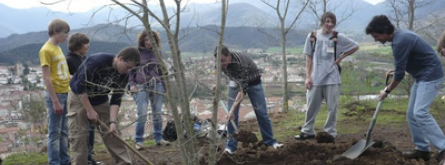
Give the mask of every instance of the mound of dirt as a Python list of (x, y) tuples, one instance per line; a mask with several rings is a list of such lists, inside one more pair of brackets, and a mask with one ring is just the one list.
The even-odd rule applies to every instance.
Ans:
[(316, 139), (318, 143), (332, 143), (336, 140), (335, 139), (333, 136), (326, 132), (318, 132), (316, 135)]
[(284, 148), (277, 150), (270, 147), (265, 151), (257, 150), (259, 151), (250, 151), (240, 147), (234, 155), (223, 154), (217, 163), (220, 165), (238, 164), (251, 165), (281, 165), (285, 164), (296, 165), (365, 165), (369, 164), (376, 165), (374, 164), (383, 165), (398, 165), (396, 164), (404, 165), (437, 164), (436, 160), (431, 160), (427, 163), (422, 160), (405, 160), (403, 157), (401, 152), (396, 150), (396, 148), (391, 144), (387, 142), (381, 142), (377, 141), (373, 146), (363, 153), (357, 158), (353, 160), (350, 160), (341, 156), (341, 154), (347, 150), (356, 142), (330, 143), (317, 143), (314, 141), (304, 141), (285, 144)]

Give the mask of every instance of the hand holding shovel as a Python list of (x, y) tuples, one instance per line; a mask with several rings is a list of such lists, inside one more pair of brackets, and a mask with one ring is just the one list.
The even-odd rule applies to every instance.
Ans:
[[(120, 138), (120, 137), (117, 132), (114, 131), (109, 133), (114, 136), (116, 138), (122, 143), (135, 154), (142, 160), (147, 164), (149, 165), (153, 165), (153, 163), (152, 163), (142, 155), (135, 149), (128, 144), (127, 142)], [(110, 129), (107, 124), (102, 121), (99, 118), (97, 121), (101, 126), (107, 130), (111, 130)]]

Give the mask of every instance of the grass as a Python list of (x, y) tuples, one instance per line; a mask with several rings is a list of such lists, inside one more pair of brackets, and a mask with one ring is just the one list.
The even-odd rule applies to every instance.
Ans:
[(383, 54), (390, 54), (392, 53), (392, 49), (391, 46), (383, 46), (380, 44), (361, 44), (360, 47), (359, 51), (370, 53)]
[[(376, 108), (378, 101), (374, 100), (359, 101), (359, 103), (369, 108), (368, 110), (373, 109), (360, 117), (356, 116), (347, 116), (343, 113), (349, 111), (345, 105), (350, 103), (354, 100), (348, 100), (348, 96), (343, 95), (339, 101), (338, 112), (338, 119), (337, 130), (339, 134), (349, 134), (360, 133), (361, 130), (368, 128), (368, 124), (371, 122), (374, 112), (374, 108)], [(387, 98), (382, 104), (382, 106), (377, 118), (376, 125), (386, 125), (394, 128), (398, 128), (407, 124), (405, 115), (408, 104), (408, 98)], [(295, 135), (299, 132), (298, 127), (303, 125), (305, 120), (305, 112), (298, 112), (294, 109), (291, 109), (285, 116), (276, 121), (273, 125), (275, 136), (279, 141), (287, 140)], [(440, 119), (445, 116), (442, 111), (445, 107), (445, 104), (438, 96), (430, 108), (430, 111), (438, 122), (442, 122)], [(321, 107), (316, 119), (315, 125), (316, 131), (321, 131), (325, 123), (327, 116), (327, 108), (325, 103)], [(303, 100), (299, 102), (305, 102)]]
[[(389, 46), (383, 46), (380, 44), (375, 44), (364, 43), (359, 45), (359, 48), (360, 46), (359, 52), (362, 51), (362, 52), (380, 54), (391, 54), (392, 52), (392, 48)], [(304, 45), (299, 45), (295, 47), (286, 47), (286, 52), (288, 52), (294, 54), (300, 54), (304, 51), (303, 50)], [(266, 53), (281, 53), (281, 47), (269, 47), (266, 49)]]
[[(296, 47), (286, 47), (286, 52), (289, 52), (293, 54), (299, 54), (303, 52), (303, 45), (300, 45)], [(266, 49), (266, 53), (280, 53), (281, 55), (282, 48), (280, 47), (270, 47)]]
[(3, 161), (2, 165), (26, 165), (43, 164), (47, 164), (47, 158), (48, 160), (47, 154), (31, 153), (24, 153), (24, 152), (22, 153), (12, 154), (5, 159)]

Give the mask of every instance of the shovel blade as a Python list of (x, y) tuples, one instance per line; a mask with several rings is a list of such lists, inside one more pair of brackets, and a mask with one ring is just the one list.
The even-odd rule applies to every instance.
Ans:
[(341, 155), (349, 159), (354, 159), (358, 157), (359, 156), (371, 146), (375, 143), (370, 141), (368, 145), (366, 140), (363, 139), (359, 141), (349, 149)]

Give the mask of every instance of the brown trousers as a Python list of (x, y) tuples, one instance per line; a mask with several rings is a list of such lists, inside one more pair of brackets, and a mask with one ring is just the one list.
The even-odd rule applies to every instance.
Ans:
[[(69, 137), (71, 164), (74, 165), (88, 165), (88, 144), (89, 126), (89, 122), (86, 110), (80, 101), (77, 95), (70, 91), (68, 94), (68, 99), (67, 103), (68, 111), (67, 117), (68, 119)], [(110, 134), (107, 134), (108, 130), (96, 123), (95, 125), (96, 131), (100, 134), (103, 141), (108, 151), (112, 156), (115, 160), (115, 165), (124, 165), (131, 164), (131, 158), (125, 145), (123, 144)], [(108, 101), (106, 103), (94, 106), (93, 105), (93, 109), (98, 113), (100, 120), (107, 123), (110, 119), (110, 105)]]

